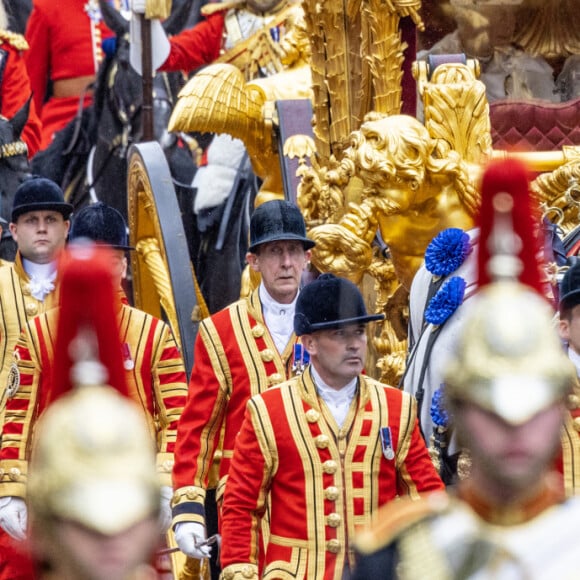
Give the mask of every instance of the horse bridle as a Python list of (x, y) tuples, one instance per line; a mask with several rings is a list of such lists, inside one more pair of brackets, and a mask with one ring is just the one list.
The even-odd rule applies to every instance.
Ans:
[(25, 142), (20, 140), (5, 144), (0, 145), (0, 160), (23, 155), (28, 156), (28, 148)]

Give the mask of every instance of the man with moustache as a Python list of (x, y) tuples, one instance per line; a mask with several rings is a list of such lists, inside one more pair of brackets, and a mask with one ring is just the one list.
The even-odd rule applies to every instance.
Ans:
[[(418, 427), (415, 401), (411, 396), (367, 377), (363, 373), (366, 350), (366, 324), (383, 316), (368, 314), (358, 287), (347, 280), (326, 273), (302, 289), (297, 301), (294, 327), (310, 357), (310, 363), (300, 376), (252, 398), (247, 404), (244, 422), (237, 438), (222, 510), (222, 563), (224, 579), (271, 577), (285, 577), (317, 579), (349, 578), (354, 562), (350, 542), (359, 526), (368, 524), (377, 508), (401, 495), (417, 499), (422, 491), (442, 489), (443, 485), (432, 464)], [(260, 554), (258, 536), (259, 524), (269, 508), (269, 535), (264, 555)]]

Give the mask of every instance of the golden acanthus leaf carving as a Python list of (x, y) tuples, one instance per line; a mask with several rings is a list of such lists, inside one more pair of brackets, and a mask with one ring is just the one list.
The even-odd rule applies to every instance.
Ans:
[(479, 68), (476, 61), (470, 60), (466, 64), (452, 63), (439, 65), (432, 73), (428, 69), (427, 62), (417, 62), (413, 68), (424, 106), (425, 125), (431, 137), (443, 140), (468, 163), (482, 163), (490, 155), (492, 147), (490, 118), (485, 85), (477, 79), (479, 75)]

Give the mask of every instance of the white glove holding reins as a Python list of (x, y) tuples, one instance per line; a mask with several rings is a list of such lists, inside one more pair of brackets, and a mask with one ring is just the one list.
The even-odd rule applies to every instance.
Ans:
[(209, 558), (211, 554), (211, 547), (207, 545), (200, 546), (206, 539), (206, 531), (203, 525), (196, 522), (183, 522), (176, 525), (175, 532), (175, 539), (181, 551), (188, 556), (195, 559)]

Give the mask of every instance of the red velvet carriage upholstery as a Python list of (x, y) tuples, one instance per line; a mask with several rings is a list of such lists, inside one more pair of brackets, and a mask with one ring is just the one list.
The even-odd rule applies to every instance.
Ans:
[(490, 104), (490, 116), (492, 131), (492, 139), (494, 149), (508, 150), (515, 149), (527, 151), (551, 151), (560, 149), (565, 145), (580, 145), (580, 98), (568, 102), (555, 104), (537, 100), (505, 100), (495, 101)]

